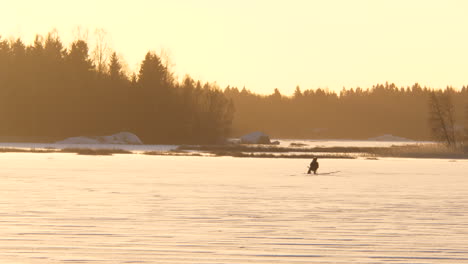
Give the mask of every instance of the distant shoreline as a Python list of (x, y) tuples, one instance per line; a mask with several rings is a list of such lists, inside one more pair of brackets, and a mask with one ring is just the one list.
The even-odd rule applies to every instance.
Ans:
[(412, 145), (407, 145), (384, 147), (312, 147), (308, 148), (300, 147), (282, 147), (263, 145), (183, 145), (171, 150), (141, 151), (134, 151), (117, 148), (110, 148), (68, 147), (63, 149), (50, 147), (41, 148), (19, 147), (6, 147), (0, 148), (0, 153), (72, 153), (80, 155), (100, 155), (127, 154), (152, 155), (159, 156), (186, 156), (209, 157), (226, 157), (249, 158), (278, 158), (301, 159), (309, 159), (316, 157), (323, 159), (327, 158), (334, 159), (349, 159), (364, 158), (368, 159), (389, 158), (422, 158), (445, 159), (468, 159), (468, 149), (451, 149), (439, 144), (414, 144)]
[(61, 137), (49, 137), (43, 136), (45, 137), (39, 136), (0, 136), (0, 142), (5, 143), (44, 143), (51, 144), (64, 138)]

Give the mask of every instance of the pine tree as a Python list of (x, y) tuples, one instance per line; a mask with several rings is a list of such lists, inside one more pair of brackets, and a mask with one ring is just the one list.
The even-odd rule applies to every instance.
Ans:
[(122, 64), (121, 64), (117, 55), (116, 52), (113, 52), (110, 58), (109, 67), (109, 74), (110, 78), (112, 81), (116, 81), (120, 80), (124, 77), (123, 75), (122, 68)]
[(73, 70), (77, 71), (81, 73), (90, 72), (92, 71), (93, 67), (92, 63), (89, 57), (89, 50), (88, 46), (86, 42), (82, 40), (78, 40), (74, 42), (73, 42), (69, 53), (68, 54), (67, 58)]
[(138, 82), (142, 87), (152, 89), (159, 89), (157, 90), (163, 89), (165, 85), (166, 73), (166, 69), (163, 65), (160, 58), (156, 54), (152, 52), (148, 52), (145, 57), (142, 63), (138, 76)]
[(299, 86), (296, 86), (293, 97), (295, 98), (293, 99), (298, 99), (302, 98), (303, 95)]

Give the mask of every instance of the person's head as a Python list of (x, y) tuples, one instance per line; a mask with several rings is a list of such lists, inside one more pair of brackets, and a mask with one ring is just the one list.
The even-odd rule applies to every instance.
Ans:
[(317, 161), (317, 157), (315, 157), (314, 156), (313, 161)]

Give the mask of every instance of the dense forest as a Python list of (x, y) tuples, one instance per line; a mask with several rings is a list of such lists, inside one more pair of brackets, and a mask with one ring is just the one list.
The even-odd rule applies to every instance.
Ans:
[(51, 33), (46, 37), (37, 36), (33, 44), (27, 46), (19, 39), (12, 41), (0, 39), (0, 136), (7, 136), (60, 139), (72, 136), (81, 136), (104, 135), (122, 131), (128, 131), (136, 134), (146, 143), (212, 143), (226, 137), (230, 131), (234, 110), (232, 102), (214, 85), (208, 83), (202, 84), (188, 77), (178, 83), (165, 62), (153, 52), (148, 52), (142, 62), (138, 73), (129, 78), (122, 70), (122, 63), (114, 52), (106, 64), (101, 53), (91, 58), (88, 43), (83, 40), (75, 40), (69, 48), (65, 48), (57, 34)]
[[(433, 89), (415, 84), (410, 87), (398, 87), (394, 84), (379, 84), (367, 89), (344, 89), (339, 93), (321, 89), (301, 91), (298, 86), (292, 96), (283, 96), (277, 88), (272, 95), (255, 94), (244, 88), (240, 90), (229, 86), (222, 91), (217, 85), (194, 80), (188, 76), (180, 80), (171, 71), (167, 62), (154, 52), (148, 52), (140, 65), (139, 71), (133, 74), (123, 71), (123, 63), (115, 53), (109, 53), (108, 59), (103, 59), (106, 55), (98, 47), (91, 51), (86, 40), (78, 39), (66, 48), (56, 33), (50, 33), (46, 37), (38, 36), (32, 44), (27, 45), (20, 39), (12, 40), (0, 39), (0, 137), (8, 137), (61, 139), (72, 136), (106, 135), (123, 131), (135, 132), (146, 144), (167, 143), (215, 143), (229, 136), (237, 136), (254, 131), (261, 130), (276, 138), (296, 138), (323, 139), (328, 138), (363, 139), (387, 134), (425, 141), (432, 138), (428, 127), (429, 113), (428, 109), (429, 101)], [(453, 100), (456, 128), (462, 130), (466, 120), (468, 97), (468, 87), (458, 90), (448, 87), (443, 91)]]
[[(254, 130), (262, 130), (277, 138), (342, 139), (365, 139), (388, 134), (418, 140), (431, 140), (432, 136), (429, 126), (429, 100), (434, 89), (423, 87), (416, 83), (410, 87), (398, 87), (394, 84), (385, 83), (376, 85), (367, 89), (356, 88), (347, 90), (343, 89), (339, 94), (321, 89), (303, 91), (297, 86), (293, 96), (283, 96), (276, 88), (273, 94), (267, 96), (255, 94), (245, 89), (232, 88), (228, 87), (225, 91), (226, 96), (232, 99), (236, 108), (236, 113), (233, 121), (234, 135), (239, 135)], [(459, 91), (448, 86), (443, 92), (452, 98), (456, 128), (463, 135), (463, 125), (467, 123), (468, 87), (463, 87)]]

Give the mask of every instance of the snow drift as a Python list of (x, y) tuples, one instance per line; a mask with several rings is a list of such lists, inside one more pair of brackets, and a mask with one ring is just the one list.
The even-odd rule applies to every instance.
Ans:
[(108, 136), (100, 136), (86, 137), (82, 136), (78, 137), (71, 137), (61, 141), (55, 142), (58, 144), (119, 144), (140, 145), (144, 143), (134, 134), (129, 132), (121, 132), (116, 134)]

